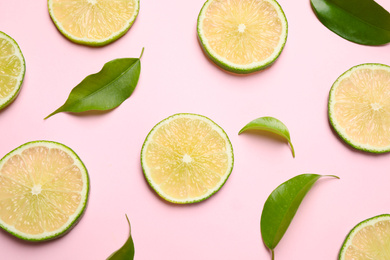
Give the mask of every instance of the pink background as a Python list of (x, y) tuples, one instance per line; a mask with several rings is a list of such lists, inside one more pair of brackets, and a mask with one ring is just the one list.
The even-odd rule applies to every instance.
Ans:
[[(267, 197), (279, 184), (301, 173), (334, 174), (342, 179), (323, 179), (317, 182), (304, 200), (287, 232), (276, 249), (276, 259), (324, 260), (335, 259), (346, 235), (355, 224), (369, 217), (389, 212), (389, 154), (375, 155), (358, 152), (343, 143), (332, 131), (327, 119), (327, 100), (330, 87), (339, 75), (354, 65), (370, 62), (390, 64), (390, 46), (371, 47), (351, 43), (332, 33), (319, 22), (311, 9), (309, 0), (303, 1), (278, 0), (288, 18), (289, 30), (286, 46), (276, 63), (268, 69), (259, 73), (243, 77), (231, 75), (222, 71), (206, 59), (197, 41), (196, 28), (197, 16), (205, 0), (178, 0), (162, 1), (142, 0), (138, 18), (128, 33), (116, 42), (102, 48), (91, 48), (71, 43), (59, 33), (49, 17), (46, 1), (1, 0), (0, 30), (12, 36), (19, 44), (25, 56), (27, 68), (23, 87), (16, 101), (0, 113), (0, 157), (25, 142), (43, 139), (56, 141), (68, 145), (81, 157), (89, 171), (91, 182), (89, 205), (79, 224), (66, 236), (51, 242), (36, 244), (22, 242), (0, 231), (0, 259), (42, 259), (105, 259), (125, 242), (128, 232), (126, 212), (131, 222), (137, 260), (166, 259), (270, 259), (269, 252), (262, 243), (259, 224), (262, 208)], [(207, 116), (223, 127), (229, 136), (234, 147), (235, 165), (232, 174), (222, 189), (209, 199), (199, 204), (179, 206), (164, 202), (149, 187), (143, 176), (140, 164), (140, 149), (149, 130), (160, 120), (179, 112), (197, 113)], [(47, 120), (42, 119), (63, 104), (72, 88), (88, 75), (99, 71), (105, 62), (117, 58), (138, 56), (145, 46), (139, 83), (132, 96), (116, 109), (106, 113), (90, 113), (79, 115), (60, 113)], [(285, 123), (289, 129), (296, 152), (294, 160), (287, 144), (272, 135), (236, 134), (246, 123), (261, 116), (273, 116)], [(390, 1), (377, 0), (384, 7), (390, 11)]]

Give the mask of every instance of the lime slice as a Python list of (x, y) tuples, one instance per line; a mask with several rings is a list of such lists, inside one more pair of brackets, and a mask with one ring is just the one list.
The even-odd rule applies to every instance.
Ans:
[(203, 6), (199, 15), (197, 29), (199, 39), (202, 47), (209, 58), (222, 68), (228, 71), (241, 74), (249, 73), (263, 69), (272, 64), (280, 54), (287, 40), (287, 21), (282, 9), (278, 3), (274, 0), (208, 0)]
[(330, 123), (341, 138), (348, 144), (357, 149), (369, 152), (377, 153), (390, 152), (390, 67), (382, 64), (363, 64), (351, 68), (339, 77), (335, 82), (330, 90), (328, 110)]
[(383, 214), (363, 221), (354, 227), (350, 232), (345, 240), (340, 252), (339, 257), (340, 260), (390, 260), (390, 214)]
[(221, 127), (209, 119), (203, 116), (194, 114), (175, 114), (158, 123), (151, 131), (148, 135), (143, 145), (141, 153), (141, 161), (143, 170), (146, 178), (151, 187), (163, 198), (168, 201), (181, 204), (198, 202), (207, 199), (221, 188), (231, 173), (233, 166), (233, 149), (228, 137)]
[(0, 110), (8, 105), (15, 99), (18, 94), (22, 84), (24, 78), (25, 72), (25, 61), (22, 53), (17, 43), (11, 37), (4, 33), (0, 31)]
[(89, 180), (86, 168), (78, 156), (68, 147), (59, 143), (48, 141), (33, 141), (25, 144), (12, 151), (0, 160), (0, 227), (18, 238), (31, 241), (40, 241), (52, 239), (63, 235), (67, 232), (77, 223), (85, 209), (87, 203), (89, 188)]
[(119, 1), (105, 0), (48, 0), (48, 7), (50, 15), (55, 24), (58, 29), (65, 37), (74, 42), (81, 44), (93, 46), (102, 46), (110, 43), (116, 40), (125, 34), (129, 29), (137, 17), (139, 10), (139, 0), (123, 0)]

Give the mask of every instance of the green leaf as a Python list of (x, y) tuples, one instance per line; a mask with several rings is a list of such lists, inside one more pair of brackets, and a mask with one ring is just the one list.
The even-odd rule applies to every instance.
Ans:
[(312, 7), (319, 20), (329, 29), (340, 36), (350, 41), (361, 44), (368, 45), (382, 45), (390, 42), (390, 14), (381, 6), (372, 0), (311, 0)]
[(66, 102), (59, 108), (44, 119), (46, 119), (60, 112), (83, 112), (93, 110), (108, 110), (117, 107), (128, 98), (133, 92), (138, 82), (141, 68), (140, 60), (143, 53), (143, 49), (140, 58), (123, 58), (110, 61), (105, 64), (100, 72), (88, 76), (72, 90)]
[(295, 152), (292, 143), (291, 144), (290, 134), (286, 126), (279, 120), (275, 118), (271, 117), (262, 117), (254, 120), (250, 122), (241, 129), (238, 134), (240, 134), (245, 131), (250, 130), (259, 130), (271, 132), (280, 136), (287, 140), (287, 141), (291, 147), (293, 157), (295, 157)]
[[(318, 179), (325, 176), (314, 174), (301, 174), (285, 182), (276, 188), (270, 195), (266, 201), (263, 208), (260, 225), (262, 237), (265, 244), (272, 252), (272, 260), (274, 257), (274, 249), (277, 245), (285, 233), (297, 211), (304, 197)], [(340, 178), (332, 175), (326, 175), (326, 177), (331, 177)]]
[(129, 226), (129, 237), (125, 243), (120, 249), (116, 251), (107, 258), (107, 260), (123, 260), (121, 259), (127, 260), (131, 259), (130, 260), (134, 259), (135, 250), (133, 240), (131, 234), (131, 229), (130, 222), (126, 214), (126, 218), (128, 222)]

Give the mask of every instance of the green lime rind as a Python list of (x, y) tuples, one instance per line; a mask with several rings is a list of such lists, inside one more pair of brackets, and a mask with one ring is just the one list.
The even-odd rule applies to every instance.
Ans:
[(138, 16), (140, 7), (140, 0), (136, 1), (137, 5), (136, 10), (132, 18), (129, 20), (127, 25), (119, 31), (110, 37), (106, 38), (102, 40), (92, 40), (76, 37), (68, 33), (55, 18), (54, 14), (53, 13), (51, 5), (53, 0), (48, 0), (48, 8), (50, 16), (57, 29), (69, 40), (75, 43), (94, 47), (101, 47), (109, 44), (117, 40), (127, 33), (135, 21)]
[(62, 237), (72, 230), (75, 226), (81, 219), (85, 212), (88, 202), (90, 187), (90, 181), (89, 177), (88, 172), (84, 164), (78, 155), (70, 148), (64, 144), (52, 141), (42, 140), (39, 140), (28, 142), (14, 149), (4, 156), (0, 161), (0, 171), (7, 159), (16, 153), (30, 147), (41, 145), (48, 147), (53, 147), (65, 150), (71, 154), (75, 160), (75, 164), (82, 170), (82, 174), (85, 179), (85, 189), (83, 192), (82, 197), (84, 199), (72, 219), (66, 226), (57, 231), (49, 233), (49, 235), (42, 235), (38, 236), (34, 235), (27, 235), (21, 232), (18, 232), (12, 229), (0, 219), (0, 228), (12, 235), (22, 240), (30, 242), (40, 242), (47, 241)]
[(378, 68), (382, 68), (390, 72), (390, 66), (384, 64), (376, 63), (366, 63), (358, 65), (351, 68), (338, 77), (332, 86), (329, 93), (328, 106), (328, 118), (331, 125), (340, 138), (347, 144), (352, 147), (360, 151), (379, 154), (384, 153), (390, 152), (390, 146), (380, 148), (362, 144), (356, 142), (350, 139), (344, 131), (344, 129), (338, 124), (336, 119), (333, 115), (334, 100), (334, 96), (335, 90), (340, 82), (354, 71), (362, 67)]
[[(222, 188), (231, 174), (234, 164), (234, 158), (233, 147), (228, 136), (224, 130), (217, 124), (213, 121), (207, 117), (202, 115), (189, 113), (177, 113), (166, 118), (161, 121), (154, 126), (151, 130), (146, 137), (141, 150), (141, 166), (143, 170), (144, 175), (146, 179), (149, 184), (158, 195), (165, 200), (172, 203), (179, 204), (188, 204), (197, 203), (205, 200), (209, 198)], [(220, 131), (224, 136), (230, 150), (231, 157), (231, 161), (230, 166), (227, 173), (224, 177), (223, 181), (207, 194), (198, 198), (181, 200), (175, 200), (161, 192), (157, 186), (150, 177), (147, 171), (146, 163), (144, 161), (144, 154), (149, 137), (158, 129), (160, 125), (165, 123), (168, 120), (170, 120), (175, 117), (184, 117), (182, 116), (198, 117), (204, 119), (208, 121)]]
[(339, 253), (338, 258), (340, 260), (344, 260), (345, 258), (345, 253), (349, 245), (351, 244), (355, 234), (363, 228), (369, 225), (372, 225), (380, 221), (386, 220), (390, 220), (390, 214), (382, 214), (367, 219), (359, 223), (349, 232), (344, 241)]
[(203, 16), (204, 16), (208, 6), (213, 0), (207, 0), (204, 4), (198, 16), (197, 23), (197, 31), (198, 39), (200, 43), (201, 47), (208, 58), (221, 68), (227, 71), (238, 74), (247, 74), (256, 72), (265, 69), (273, 64), (277, 59), (280, 55), (285, 45), (287, 40), (288, 30), (288, 23), (284, 12), (280, 5), (277, 1), (273, 0), (266, 0), (269, 2), (275, 7), (279, 14), (280, 18), (282, 18), (283, 23), (285, 27), (284, 33), (282, 35), (282, 43), (279, 47), (278, 51), (274, 52), (272, 56), (265, 61), (254, 63), (250, 65), (245, 65), (241, 66), (236, 64), (225, 61), (211, 49), (207, 43), (207, 38), (203, 35), (201, 27), (202, 27)]
[(19, 93), (24, 79), (26, 68), (25, 60), (22, 52), (19, 46), (15, 40), (4, 32), (0, 31), (0, 38), (4, 38), (10, 41), (13, 45), (15, 47), (16, 55), (18, 55), (22, 64), (22, 72), (18, 80), (18, 84), (13, 93), (8, 99), (4, 101), (0, 101), (0, 110), (4, 109), (6, 107), (12, 103), (18, 95)]

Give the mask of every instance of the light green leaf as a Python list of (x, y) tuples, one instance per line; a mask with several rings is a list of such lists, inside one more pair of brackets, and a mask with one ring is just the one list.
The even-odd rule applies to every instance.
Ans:
[(130, 222), (126, 214), (126, 218), (128, 222), (129, 226), (129, 237), (125, 243), (120, 249), (116, 251), (107, 258), (107, 260), (130, 260), (134, 259), (135, 251), (133, 240), (131, 234), (131, 229)]
[(291, 142), (290, 134), (286, 126), (279, 120), (275, 118), (271, 117), (262, 117), (254, 120), (250, 122), (241, 129), (238, 134), (240, 134), (248, 130), (256, 130), (267, 131), (278, 135), (284, 138), (289, 144), (291, 148), (293, 157), (295, 157), (295, 152), (293, 146)]
[(262, 237), (265, 244), (272, 252), (272, 259), (274, 259), (274, 249), (282, 238), (288, 228), (300, 205), (304, 197), (318, 179), (322, 177), (331, 177), (340, 178), (332, 175), (326, 175), (324, 176), (316, 174), (301, 174), (290, 179), (279, 186), (272, 192), (266, 201), (263, 208), (260, 225)]
[(311, 0), (311, 5), (317, 17), (324, 26), (340, 36), (350, 41), (361, 44), (368, 45), (382, 45), (390, 42), (390, 14), (381, 6), (372, 0)]
[(110, 61), (105, 64), (100, 72), (88, 76), (72, 90), (66, 102), (59, 108), (44, 119), (46, 119), (60, 112), (83, 112), (93, 110), (108, 110), (117, 107), (128, 98), (133, 92), (138, 82), (141, 68), (140, 59), (142, 57), (143, 49), (140, 58), (123, 58)]

